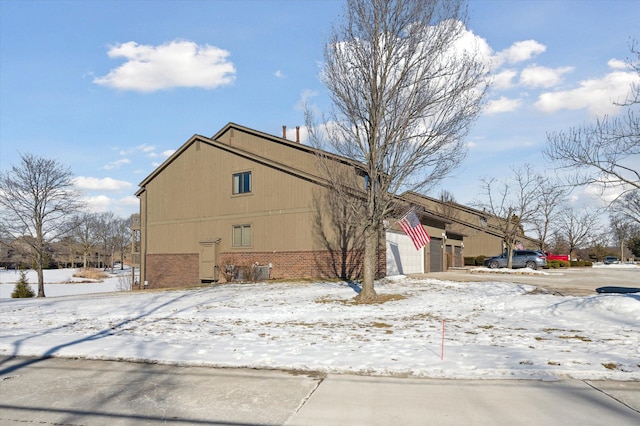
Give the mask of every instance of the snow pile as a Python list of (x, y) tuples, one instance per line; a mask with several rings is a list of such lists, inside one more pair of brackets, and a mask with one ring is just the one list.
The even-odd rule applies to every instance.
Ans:
[(354, 287), (345, 283), (317, 282), (313, 283), (227, 284), (182, 291), (149, 291), (86, 295), (42, 299), (0, 300), (0, 355), (10, 355), (84, 357), (94, 359), (114, 359), (213, 366), (313, 370), (328, 372), (395, 375), (447, 378), (530, 378), (553, 379), (559, 375), (588, 379), (640, 380), (640, 294), (601, 294), (585, 297), (563, 297), (533, 292), (532, 286), (493, 282), (461, 283), (428, 279), (413, 280), (403, 276), (377, 283), (378, 293), (397, 294), (405, 298), (378, 305), (353, 305)]

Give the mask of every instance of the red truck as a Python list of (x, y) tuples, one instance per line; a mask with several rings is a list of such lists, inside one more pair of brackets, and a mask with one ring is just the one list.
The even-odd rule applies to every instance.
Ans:
[(550, 252), (545, 252), (545, 254), (547, 257), (547, 261), (554, 260), (564, 261), (569, 262), (570, 260), (570, 256), (568, 255), (563, 255), (553, 254)]

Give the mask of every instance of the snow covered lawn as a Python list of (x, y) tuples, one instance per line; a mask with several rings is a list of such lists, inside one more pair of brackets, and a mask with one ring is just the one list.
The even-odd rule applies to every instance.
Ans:
[[(640, 294), (596, 294), (586, 297), (562, 297), (536, 292), (532, 286), (493, 282), (460, 283), (449, 281), (398, 277), (377, 282), (378, 293), (399, 294), (405, 298), (378, 305), (357, 305), (350, 302), (356, 293), (348, 283), (317, 282), (313, 283), (226, 284), (181, 291), (147, 291), (89, 294), (40, 299), (0, 299), (0, 355), (54, 356), (128, 360), (196, 365), (307, 370), (446, 378), (530, 378), (553, 379), (561, 375), (584, 379), (640, 380)], [(92, 286), (117, 288), (117, 276)], [(47, 294), (53, 294), (54, 284), (44, 286)], [(14, 273), (1, 271), (0, 282), (6, 282), (5, 275)], [(58, 284), (73, 287), (90, 284)]]

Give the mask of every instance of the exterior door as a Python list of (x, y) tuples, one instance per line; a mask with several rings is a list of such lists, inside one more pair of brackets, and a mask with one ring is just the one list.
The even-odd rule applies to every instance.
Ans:
[(199, 272), (200, 281), (218, 281), (219, 277), (219, 246), (218, 242), (205, 241), (200, 243)]
[(429, 272), (443, 272), (443, 258), (442, 239), (438, 238), (432, 238), (430, 242), (430, 268)]

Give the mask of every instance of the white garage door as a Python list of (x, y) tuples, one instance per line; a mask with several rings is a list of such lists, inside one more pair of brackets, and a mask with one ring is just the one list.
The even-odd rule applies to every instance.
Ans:
[(396, 275), (418, 273), (424, 273), (424, 248), (416, 250), (410, 238), (402, 233), (386, 232), (386, 256), (387, 276)]

